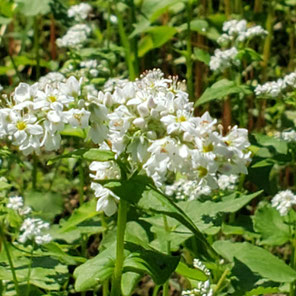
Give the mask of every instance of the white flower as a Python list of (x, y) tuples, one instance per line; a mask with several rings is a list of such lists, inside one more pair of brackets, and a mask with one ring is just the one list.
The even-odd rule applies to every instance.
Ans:
[(287, 215), (288, 212), (292, 206), (296, 204), (296, 195), (289, 190), (285, 190), (278, 193), (274, 196), (271, 202), (272, 202), (272, 207), (275, 207), (279, 212), (281, 216), (283, 216)]
[(223, 71), (227, 68), (234, 66), (239, 66), (240, 62), (236, 57), (238, 53), (237, 49), (234, 47), (231, 48), (223, 51), (219, 49), (216, 49), (213, 56), (211, 58), (209, 66), (212, 71)]
[(12, 209), (16, 211), (22, 208), (23, 208), (24, 204), (23, 203), (23, 197), (19, 196), (14, 196), (9, 198), (9, 202), (7, 203), (7, 207)]
[(89, 4), (85, 3), (81, 3), (77, 5), (74, 5), (69, 8), (67, 13), (70, 18), (74, 17), (76, 21), (80, 21), (86, 19), (89, 13), (91, 12), (92, 8)]
[(89, 125), (89, 118), (91, 113), (83, 108), (81, 110), (79, 109), (74, 109), (74, 108), (67, 111), (65, 111), (64, 114), (66, 121), (73, 127), (87, 128)]
[(95, 180), (116, 179), (119, 179), (120, 177), (120, 170), (116, 163), (112, 161), (101, 162), (97, 161), (93, 161), (89, 166), (90, 171), (95, 171), (95, 174), (90, 174), (90, 177), (94, 179)]
[(21, 233), (22, 232), (18, 240), (22, 243), (26, 243), (29, 240), (33, 240), (37, 244), (42, 244), (47, 243), (52, 240), (51, 236), (48, 234), (43, 232), (49, 229), (49, 223), (47, 223), (38, 218), (26, 218), (23, 223), (20, 229)]
[(220, 189), (225, 190), (234, 190), (236, 182), (237, 182), (238, 177), (235, 175), (220, 175), (218, 179), (218, 185)]
[(80, 48), (84, 42), (85, 43), (87, 39), (91, 32), (91, 28), (88, 26), (84, 24), (76, 24), (68, 30), (64, 36), (62, 38), (58, 38), (56, 42), (59, 47)]
[(183, 131), (184, 132), (188, 131), (193, 128), (193, 126), (191, 122), (191, 117), (192, 115), (186, 111), (181, 110), (177, 110), (176, 116), (172, 115), (168, 115), (161, 118), (161, 123), (162, 121), (165, 125), (167, 129), (168, 134), (171, 134), (175, 132), (179, 132)]
[(96, 210), (98, 211), (102, 211), (108, 216), (112, 216), (117, 210), (117, 202), (121, 199), (110, 190), (106, 188), (104, 188), (101, 184), (95, 183), (91, 183), (91, 187), (95, 192), (95, 196), (100, 199), (98, 199)]

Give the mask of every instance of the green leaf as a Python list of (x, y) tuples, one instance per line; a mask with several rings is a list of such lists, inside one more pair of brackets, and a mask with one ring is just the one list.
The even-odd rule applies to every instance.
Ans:
[(44, 247), (47, 251), (47, 255), (52, 256), (50, 257), (55, 257), (61, 261), (62, 262), (68, 265), (75, 265), (78, 263), (83, 263), (87, 260), (85, 258), (76, 256), (72, 256), (67, 253), (69, 251), (64, 251), (60, 245), (59, 244), (52, 241), (53, 242), (47, 243), (49, 244), (44, 245)]
[(208, 229), (211, 229), (211, 227), (219, 225), (220, 226), (222, 222), (221, 217), (215, 217), (220, 213), (235, 213), (249, 203), (253, 199), (258, 196), (263, 192), (259, 191), (249, 195), (238, 195), (234, 193), (230, 195), (222, 197), (222, 201), (210, 201), (210, 200), (203, 202), (196, 200), (184, 202), (179, 203), (180, 206), (194, 222), (201, 231), (208, 232)]
[(25, 0), (16, 0), (19, 6), (19, 11), (23, 14), (28, 17), (33, 16), (40, 15), (38, 14), (42, 15), (46, 14), (50, 12), (50, 4), (52, 0), (29, 0), (31, 1)]
[(198, 269), (188, 267), (185, 263), (181, 262), (180, 261), (175, 271), (186, 278), (189, 278), (195, 280), (201, 281), (205, 281), (209, 278), (204, 274), (204, 272)]
[(284, 219), (275, 208), (272, 208), (271, 205), (265, 203), (261, 203), (257, 209), (253, 218), (254, 229), (261, 234), (263, 239), (261, 243), (271, 245), (281, 245), (287, 242), (291, 237), (288, 224), (284, 223)]
[(140, 199), (147, 186), (151, 181), (151, 179), (145, 176), (141, 175), (138, 175), (128, 180), (119, 181), (106, 183), (104, 186), (110, 189), (117, 195), (121, 198), (131, 203), (136, 204)]
[(83, 158), (90, 161), (106, 161), (113, 160), (114, 158), (114, 154), (112, 151), (102, 150), (94, 148), (92, 148), (83, 154)]
[(125, 249), (131, 252), (125, 259), (124, 264), (124, 270), (132, 271), (145, 274), (145, 273), (150, 275), (155, 283), (158, 285), (164, 284), (175, 270), (179, 262), (180, 257), (167, 255), (156, 251), (152, 249), (145, 248), (139, 245), (129, 242), (125, 243)]
[(103, 251), (95, 257), (86, 261), (86, 262), (79, 266), (74, 270), (74, 276), (76, 280), (75, 283), (75, 290), (78, 292), (86, 291), (112, 276), (114, 267), (115, 266), (116, 248), (115, 244), (112, 244), (109, 248)]
[[(157, 284), (163, 284), (170, 276), (178, 264), (180, 258), (175, 256), (166, 255), (156, 251), (148, 247), (144, 248), (145, 247), (129, 242), (125, 242), (125, 249), (124, 272), (133, 273), (133, 282), (139, 279), (135, 275), (135, 273), (142, 275), (143, 274), (149, 274)], [(86, 261), (86, 262), (75, 269), (74, 276), (76, 278), (75, 285), (75, 290), (79, 292), (87, 290), (95, 286), (111, 276), (113, 272), (115, 261), (116, 245), (114, 243), (95, 257)], [(125, 289), (125, 293), (128, 293), (129, 289)]]
[(193, 58), (196, 60), (200, 61), (206, 64), (207, 65), (209, 64), (210, 60), (210, 54), (207, 52), (203, 50), (198, 48), (194, 48)]
[(148, 1), (143, 1), (141, 8), (142, 13), (144, 14), (146, 18), (150, 20), (150, 22), (156, 21), (159, 17), (171, 7), (174, 5), (179, 4), (180, 0), (164, 0), (160, 1), (156, 0), (150, 0)]
[(51, 159), (47, 162), (47, 165), (50, 165), (57, 161), (61, 159), (68, 158), (79, 158), (83, 156), (81, 155), (85, 155), (83, 154), (89, 150), (85, 148), (79, 148), (81, 149), (77, 149), (68, 153), (63, 154)]
[(8, 18), (0, 16), (0, 24), (3, 25), (7, 25), (13, 20), (10, 18)]
[(133, 272), (126, 272), (122, 274), (121, 284), (121, 288), (123, 296), (130, 296), (133, 292), (137, 284), (141, 278), (141, 276), (139, 273)]
[[(209, 26), (208, 22), (205, 20), (199, 19), (195, 19), (190, 22), (190, 27), (191, 31), (195, 31), (200, 33), (205, 34)], [(185, 23), (178, 27), (178, 30), (181, 32), (188, 29), (188, 25), (189, 24)]]
[(61, 227), (59, 231), (59, 233), (64, 233), (75, 229), (77, 225), (99, 214), (96, 210), (96, 201), (97, 200), (93, 199), (90, 201), (82, 204), (79, 208), (74, 210), (74, 211), (67, 221), (61, 223)]
[(3, 181), (0, 181), (0, 191), (3, 190), (9, 189), (12, 185), (9, 184)]
[(66, 127), (59, 133), (63, 136), (67, 136), (76, 137), (80, 138), (85, 139), (86, 135), (83, 129), (79, 128), (75, 128), (68, 125), (64, 126)]
[(167, 26), (154, 26), (152, 27), (148, 27), (148, 29), (146, 29), (146, 33), (149, 33), (140, 41), (139, 46), (139, 56), (141, 57), (145, 55), (146, 53), (152, 49), (161, 47), (164, 44), (172, 38), (177, 32), (175, 28)]
[(60, 214), (63, 210), (63, 200), (62, 195), (58, 194), (60, 193), (48, 192), (26, 191), (24, 195), (25, 203), (28, 207), (29, 206), (34, 209), (34, 211), (38, 212), (38, 216), (46, 220), (52, 220), (54, 219), (56, 215)]
[(244, 296), (248, 296), (263, 295), (276, 293), (280, 291), (278, 287), (257, 287), (259, 288), (255, 288), (248, 292), (246, 292)]
[(252, 271), (258, 274), (264, 278), (268, 279), (275, 282), (293, 282), (296, 278), (296, 271), (287, 265), (281, 260), (262, 248), (258, 247), (246, 242), (242, 243), (235, 243), (228, 241), (216, 241), (213, 245), (214, 249), (222, 256), (228, 260), (233, 262), (235, 258), (243, 263)]
[(177, 220), (193, 233), (201, 244), (203, 251), (211, 257), (216, 259), (216, 252), (212, 248), (203, 235), (193, 222), (184, 211), (180, 208), (169, 198), (160, 192), (153, 189), (144, 192), (142, 197), (138, 203), (139, 207), (152, 212), (164, 214)]
[(253, 135), (255, 138), (258, 144), (261, 146), (267, 147), (268, 149), (272, 151), (272, 150), (280, 154), (287, 154), (288, 150), (288, 146), (287, 142), (284, 141), (275, 137), (268, 136), (264, 134), (254, 133)]
[(196, 101), (195, 106), (198, 106), (211, 101), (216, 100), (221, 100), (227, 96), (231, 94), (250, 94), (251, 92), (248, 86), (244, 85), (236, 85), (235, 82), (227, 80), (228, 79), (223, 79), (215, 83), (210, 87), (207, 88), (200, 98)]
[(240, 50), (237, 55), (236, 57), (241, 60), (244, 59), (249, 63), (251, 63), (253, 61), (261, 61), (262, 59), (261, 55), (257, 53), (257, 52), (250, 48), (245, 48), (241, 50)]

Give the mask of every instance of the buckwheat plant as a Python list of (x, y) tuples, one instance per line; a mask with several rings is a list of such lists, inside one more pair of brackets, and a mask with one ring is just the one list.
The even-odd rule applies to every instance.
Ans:
[[(61, 144), (61, 132), (66, 125), (84, 130), (87, 141), (92, 141), (100, 150), (109, 150), (114, 158), (106, 162), (91, 162), (90, 167), (92, 182), (90, 187), (94, 190), (94, 195), (98, 198), (97, 211), (104, 211), (107, 216), (113, 215), (118, 209), (117, 232), (117, 250), (111, 295), (118, 295), (123, 267), (124, 255), (124, 236), (127, 217), (128, 203), (119, 192), (108, 186), (108, 182), (131, 182), (138, 176), (148, 176), (147, 185), (164, 195), (167, 186), (175, 181), (177, 176), (193, 184), (198, 188), (207, 188), (211, 190), (219, 188), (219, 179), (221, 175), (234, 176), (232, 175), (247, 174), (247, 166), (251, 159), (247, 130), (234, 126), (225, 131), (207, 112), (200, 117), (194, 116), (193, 104), (189, 101), (184, 82), (179, 82), (176, 76), (165, 78), (161, 71), (156, 69), (146, 72), (134, 82), (122, 81), (110, 92), (97, 92), (83, 86), (83, 81), (74, 77), (66, 79), (57, 74), (52, 74), (48, 78), (48, 83), (38, 82), (32, 85), (21, 83), (10, 96), (6, 98), (6, 106), (0, 110), (0, 118), (1, 136), (16, 145), (26, 155), (32, 153), (39, 154), (43, 149), (50, 151), (59, 149)], [(33, 221), (37, 225), (34, 229), (43, 229), (47, 227), (39, 221)], [(48, 236), (35, 242), (47, 241)], [(24, 233), (24, 239), (31, 236)], [(33, 237), (40, 236), (38, 231)]]

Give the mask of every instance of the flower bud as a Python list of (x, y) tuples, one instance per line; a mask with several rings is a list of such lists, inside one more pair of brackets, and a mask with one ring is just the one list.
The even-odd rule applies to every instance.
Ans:
[(145, 126), (145, 121), (144, 119), (140, 117), (141, 118), (136, 118), (133, 122), (134, 125), (139, 128), (144, 128)]
[(148, 108), (146, 104), (145, 103), (141, 103), (143, 104), (138, 105), (137, 109), (141, 117), (145, 117), (149, 115), (150, 113)]

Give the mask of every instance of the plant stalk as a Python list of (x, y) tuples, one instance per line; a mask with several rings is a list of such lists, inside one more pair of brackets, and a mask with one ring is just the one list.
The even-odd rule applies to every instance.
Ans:
[(117, 226), (117, 236), (116, 255), (116, 259), (113, 277), (112, 281), (111, 296), (120, 296), (121, 294), (121, 280), (123, 268), (124, 258), (124, 238), (127, 220), (127, 215), (128, 205), (126, 200), (120, 199), (118, 211)]
[(83, 204), (84, 200), (84, 177), (83, 164), (82, 159), (79, 165), (79, 200), (80, 206)]
[(28, 269), (27, 280), (27, 285), (26, 296), (29, 296), (30, 294), (30, 290), (31, 286), (30, 279), (31, 275), (32, 263), (34, 248), (34, 244), (33, 243), (30, 257), (30, 261)]
[(130, 46), (130, 43), (124, 27), (123, 20), (121, 13), (119, 12), (115, 2), (115, 11), (118, 23), (118, 28), (121, 42), (125, 52), (125, 59), (128, 67), (129, 75), (130, 80), (135, 80), (136, 76), (136, 75), (133, 62), (132, 59), (132, 54)]
[(38, 159), (35, 153), (33, 155), (33, 162), (32, 179), (32, 189), (35, 191), (37, 188), (37, 173), (38, 163)]
[(39, 33), (38, 22), (38, 18), (36, 15), (34, 18), (34, 47), (36, 62), (36, 79), (38, 80), (40, 77), (40, 61), (39, 44)]
[(13, 280), (15, 287), (15, 289), (17, 296), (21, 296), (19, 289), (18, 281), (17, 278), (15, 270), (13, 263), (8, 246), (3, 232), (3, 225), (1, 225), (0, 232), (0, 236), (3, 243), (5, 252), (9, 263), (10, 268), (12, 275)]
[(186, 71), (187, 89), (189, 96), (189, 98), (192, 102), (194, 99), (194, 94), (193, 75), (193, 70), (192, 51), (192, 35), (191, 31), (192, 11), (192, 0), (189, 0), (187, 4), (187, 45), (186, 64)]

